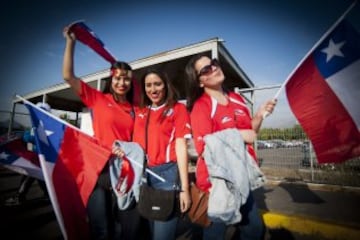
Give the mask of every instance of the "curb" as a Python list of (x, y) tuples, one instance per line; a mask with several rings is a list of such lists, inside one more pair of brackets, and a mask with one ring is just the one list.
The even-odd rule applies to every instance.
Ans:
[(328, 184), (312, 183), (294, 181), (274, 180), (267, 179), (266, 184), (267, 185), (278, 186), (276, 185), (283, 184), (287, 184), (291, 185), (291, 184), (299, 186), (306, 186), (310, 189), (315, 190), (319, 190), (335, 192), (350, 192), (358, 194), (360, 194), (360, 187), (347, 186), (333, 185)]
[(356, 240), (360, 239), (360, 230), (338, 224), (335, 224), (319, 220), (312, 219), (298, 216), (293, 216), (264, 211), (260, 211), (265, 223), (266, 227), (270, 229), (279, 229), (284, 228), (291, 232), (295, 232), (304, 235), (308, 235), (316, 237), (322, 237), (328, 239), (337, 239)]

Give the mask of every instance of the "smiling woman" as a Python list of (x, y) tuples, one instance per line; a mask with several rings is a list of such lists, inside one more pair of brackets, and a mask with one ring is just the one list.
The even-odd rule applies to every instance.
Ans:
[[(146, 179), (149, 186), (157, 189), (171, 191), (179, 191), (179, 199), (175, 199), (179, 204), (181, 213), (186, 212), (190, 207), (191, 202), (189, 189), (188, 168), (188, 159), (186, 139), (191, 136), (190, 119), (185, 106), (177, 101), (177, 95), (169, 79), (163, 73), (149, 68), (141, 79), (141, 95), (140, 108), (136, 110), (133, 141), (139, 143), (146, 153), (147, 159), (146, 164), (152, 171), (165, 178), (165, 182), (160, 181), (149, 174)], [(175, 240), (176, 228), (179, 217), (175, 215), (165, 221), (150, 219), (153, 227), (152, 239), (163, 240)]]
[(144, 84), (145, 84), (145, 91), (147, 96), (150, 100), (152, 103), (152, 107), (156, 107), (162, 105), (165, 100), (165, 96), (166, 92), (165, 85), (164, 81), (158, 75), (154, 73), (151, 73), (146, 76)]

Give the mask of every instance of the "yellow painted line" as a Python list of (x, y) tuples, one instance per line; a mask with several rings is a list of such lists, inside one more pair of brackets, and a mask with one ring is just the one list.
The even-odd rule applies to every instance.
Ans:
[(281, 214), (266, 212), (261, 212), (266, 226), (270, 229), (284, 228), (291, 232), (296, 232), (302, 234), (302, 235), (319, 236), (330, 239), (359, 240), (360, 238), (360, 230), (353, 228), (326, 222), (309, 219), (302, 217), (285, 215)]

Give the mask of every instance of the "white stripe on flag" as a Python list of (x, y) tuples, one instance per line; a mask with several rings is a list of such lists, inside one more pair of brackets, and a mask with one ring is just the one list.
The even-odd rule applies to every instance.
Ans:
[(67, 240), (68, 239), (66, 229), (65, 227), (63, 218), (58, 201), (52, 179), (52, 175), (54, 167), (54, 164), (45, 160), (45, 158), (43, 154), (39, 154), (39, 159), (42, 171), (43, 171), (44, 178), (46, 183), (47, 190), (57, 219), (59, 226), (65, 240)]
[(337, 73), (326, 79), (326, 80), (330, 87), (340, 100), (346, 109), (356, 125), (358, 130), (360, 131), (360, 109), (356, 100), (360, 95), (360, 59), (352, 64), (343, 69)]

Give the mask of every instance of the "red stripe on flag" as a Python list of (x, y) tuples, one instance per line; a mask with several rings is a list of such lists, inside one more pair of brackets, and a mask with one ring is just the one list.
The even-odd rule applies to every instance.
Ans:
[(52, 178), (56, 194), (66, 230), (69, 239), (88, 239), (88, 228), (86, 208), (89, 197), (93, 190), (99, 174), (105, 165), (111, 153), (108, 149), (101, 147), (95, 140), (95, 139), (72, 128), (66, 127), (64, 134), (63, 141), (60, 148), (58, 158), (54, 167)]

